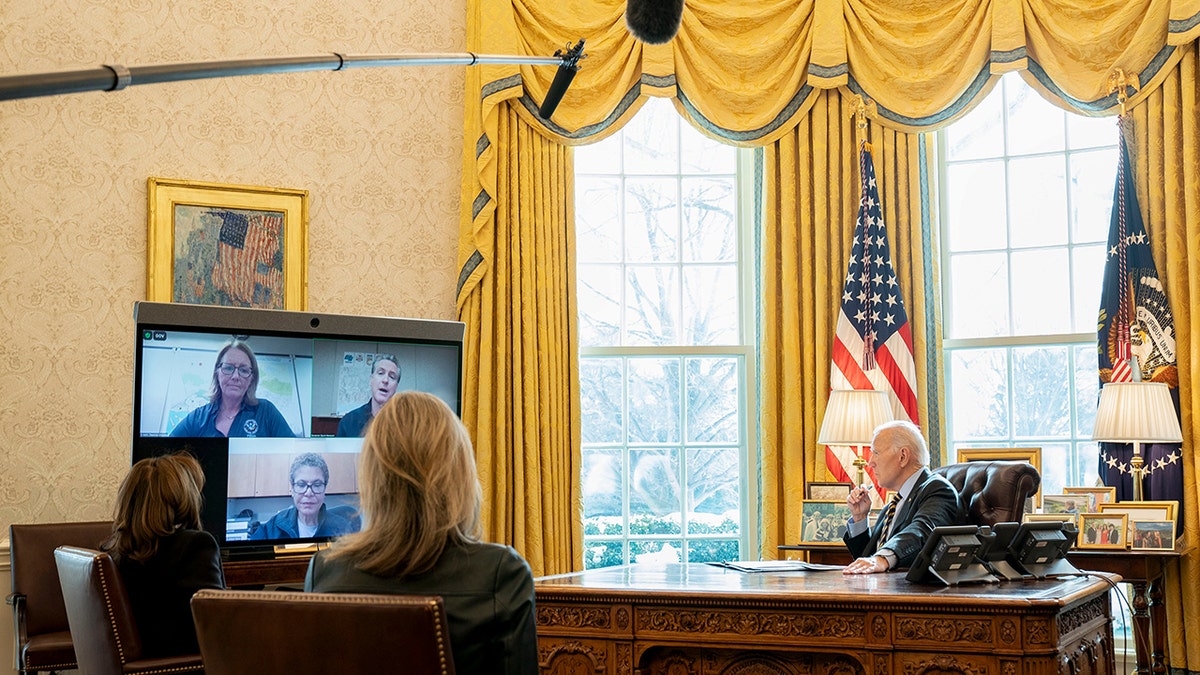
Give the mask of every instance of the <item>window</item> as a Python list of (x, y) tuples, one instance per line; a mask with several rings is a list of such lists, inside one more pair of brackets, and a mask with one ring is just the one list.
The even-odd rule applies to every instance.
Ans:
[(1090, 440), (1098, 391), (1096, 325), (1117, 161), (1116, 118), (1088, 118), (1062, 111), (1044, 100), (1015, 74), (1009, 74), (978, 107), (942, 134), (943, 180), (943, 273), (946, 331), (944, 347), (951, 461), (958, 447), (1042, 447), (1043, 493), (1060, 493), (1063, 486), (1094, 484), (1097, 478), (1097, 445)]
[(746, 380), (753, 366), (742, 307), (746, 274), (739, 214), (738, 150), (705, 137), (683, 122), (666, 99), (651, 99), (628, 125), (605, 141), (576, 149), (577, 258), (582, 418), (582, 488), (586, 569), (650, 560), (688, 562), (739, 559), (748, 548), (747, 417), (752, 389)]

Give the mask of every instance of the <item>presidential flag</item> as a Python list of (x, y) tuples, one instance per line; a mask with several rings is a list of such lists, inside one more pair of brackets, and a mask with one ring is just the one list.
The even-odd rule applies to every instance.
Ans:
[(223, 210), (218, 213), (222, 220), (219, 230), (216, 261), (211, 276), (214, 287), (226, 294), (233, 305), (277, 308), (282, 309), (284, 296), (283, 279), (283, 214), (278, 212), (235, 210)]
[[(861, 194), (854, 237), (832, 349), (831, 388), (876, 390), (889, 392), (894, 417), (918, 423), (916, 376), (911, 333), (897, 278), (893, 268), (870, 148), (864, 143), (860, 149)], [(853, 448), (842, 446), (826, 446), (826, 462), (828, 470), (838, 481), (851, 482), (854, 475), (853, 462), (855, 455)], [(863, 448), (864, 458), (870, 460), (870, 448)]]
[[(1120, 136), (1118, 168), (1108, 242), (1098, 323), (1099, 383), (1133, 381), (1137, 372), (1142, 380), (1164, 382), (1170, 387), (1177, 414), (1179, 407), (1175, 333), (1173, 317), (1164, 288), (1159, 279), (1137, 200), (1123, 128)], [(1147, 500), (1182, 500), (1182, 457), (1180, 444), (1141, 444), (1146, 478), (1143, 484), (1143, 498)], [(1099, 450), (1099, 474), (1105, 484), (1116, 487), (1117, 500), (1131, 500), (1133, 495), (1131, 467), (1132, 444), (1101, 443)]]

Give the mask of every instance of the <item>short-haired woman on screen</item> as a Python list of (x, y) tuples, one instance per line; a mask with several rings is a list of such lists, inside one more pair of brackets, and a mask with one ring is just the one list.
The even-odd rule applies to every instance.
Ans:
[(114, 558), (127, 589), (135, 621), (147, 656), (160, 657), (199, 653), (189, 600), (197, 590), (225, 588), (218, 545), (213, 536), (201, 529), (201, 490), (205, 480), (200, 464), (190, 455), (176, 454), (143, 459), (134, 464), (118, 488), (112, 535), (100, 547)]
[(294, 437), (295, 433), (280, 412), (270, 401), (258, 398), (256, 392), (260, 378), (259, 362), (250, 346), (242, 340), (234, 339), (225, 344), (215, 360), (209, 394), (209, 402), (192, 410), (169, 434), (174, 437)]
[(444, 598), (456, 673), (537, 673), (537, 660), (533, 581), (529, 566), (512, 547), (479, 542), (481, 495), (470, 439), (460, 420), (444, 402), (429, 393), (410, 391), (393, 395), (368, 427), (360, 460), (360, 494), (364, 525), (360, 533), (348, 535), (314, 556), (307, 574), (305, 590), (319, 592), (378, 593), (440, 595)]
[(279, 511), (250, 534), (249, 539), (255, 540), (276, 539), (290, 539), (339, 536), (357, 530), (351, 520), (327, 508), (325, 497), (330, 478), (328, 465), (322, 456), (316, 453), (309, 452), (299, 455), (292, 461), (289, 472), (289, 483), (293, 505)]

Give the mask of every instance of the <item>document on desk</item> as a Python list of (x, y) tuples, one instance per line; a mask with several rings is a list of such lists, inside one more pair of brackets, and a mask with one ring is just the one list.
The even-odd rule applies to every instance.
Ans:
[(707, 564), (728, 569), (749, 573), (782, 572), (802, 572), (841, 571), (845, 567), (841, 565), (835, 565), (819, 564), (796, 560), (771, 560), (769, 561), (714, 561)]

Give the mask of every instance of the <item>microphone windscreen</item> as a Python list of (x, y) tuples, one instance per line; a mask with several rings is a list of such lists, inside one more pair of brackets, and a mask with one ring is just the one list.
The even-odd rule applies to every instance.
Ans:
[(684, 0), (627, 0), (625, 16), (626, 24), (630, 32), (636, 39), (649, 44), (662, 44), (670, 41), (677, 33), (681, 24)]
[(576, 74), (578, 66), (564, 64), (559, 66), (555, 76), (539, 109), (539, 115), (548, 121), (556, 109)]

